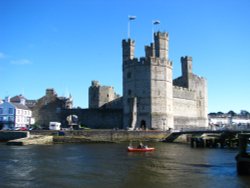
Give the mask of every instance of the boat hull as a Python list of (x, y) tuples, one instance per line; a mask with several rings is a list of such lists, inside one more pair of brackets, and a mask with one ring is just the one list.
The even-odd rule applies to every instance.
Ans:
[(153, 151), (156, 149), (154, 148), (132, 148), (128, 147), (127, 151), (128, 149), (128, 152), (146, 152)]

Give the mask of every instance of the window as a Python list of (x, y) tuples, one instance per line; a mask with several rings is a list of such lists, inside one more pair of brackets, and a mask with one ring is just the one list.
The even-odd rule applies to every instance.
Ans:
[(130, 79), (131, 77), (131, 72), (128, 72), (127, 74), (127, 78)]
[(59, 107), (56, 108), (56, 113), (60, 113), (61, 112), (61, 108)]
[(10, 116), (9, 115), (8, 120), (9, 122), (13, 122), (14, 120), (14, 118)]
[(3, 108), (0, 108), (0, 114), (3, 114)]
[(129, 96), (133, 93), (132, 92), (131, 90), (128, 90), (128, 94)]
[(3, 117), (0, 117), (0, 122), (3, 121)]
[(21, 122), (20, 121), (20, 119), (18, 115), (16, 119), (17, 123)]
[(9, 108), (9, 109), (8, 113), (11, 114), (13, 114), (13, 108)]

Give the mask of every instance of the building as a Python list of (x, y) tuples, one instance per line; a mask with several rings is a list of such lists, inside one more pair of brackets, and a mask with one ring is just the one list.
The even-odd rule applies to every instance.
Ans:
[(21, 100), (17, 101), (18, 100), (13, 100), (16, 102), (12, 102), (10, 98), (11, 97), (6, 97), (2, 104), (0, 104), (0, 124), (1, 128), (6, 129), (10, 129), (24, 127), (28, 128), (31, 124), (34, 124), (34, 118), (32, 117), (32, 113), (30, 109), (25, 105), (25, 98), (21, 96), (19, 96)]
[(123, 113), (122, 118), (123, 128), (138, 129), (157, 129), (162, 130), (188, 128), (201, 127), (208, 127), (207, 108), (207, 83), (205, 79), (196, 75), (192, 72), (192, 57), (186, 56), (181, 58), (182, 75), (173, 80), (173, 62), (169, 60), (168, 53), (169, 49), (168, 45), (169, 41), (168, 33), (156, 32), (154, 35), (154, 42), (145, 47), (145, 57), (135, 58), (135, 41), (131, 39), (123, 40), (122, 42), (123, 92), (123, 96), (119, 98), (115, 97), (112, 87), (101, 89), (99, 82), (94, 81), (89, 89), (89, 108), (101, 108), (105, 106), (107, 110), (111, 106), (113, 100), (121, 106), (116, 106), (117, 109), (122, 109)]
[(231, 115), (227, 113), (225, 114), (221, 113), (223, 114), (210, 113), (208, 117), (210, 127), (215, 130), (219, 129), (219, 130), (223, 129), (238, 130), (249, 130), (250, 128), (250, 120), (249, 115), (236, 114), (232, 115)]
[(66, 121), (66, 118), (62, 119), (61, 116), (61, 111), (65, 109), (71, 109), (73, 105), (73, 100), (71, 96), (67, 97), (59, 97), (53, 88), (48, 88), (50, 89), (46, 89), (45, 96), (44, 96), (37, 100), (28, 100), (27, 103), (32, 111), (33, 115), (36, 120), (36, 124), (37, 124), (43, 127), (49, 127), (49, 123), (52, 122), (61, 122)]

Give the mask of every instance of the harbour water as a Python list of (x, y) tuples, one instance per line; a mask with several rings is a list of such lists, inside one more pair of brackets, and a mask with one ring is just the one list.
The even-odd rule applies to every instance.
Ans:
[(222, 149), (202, 149), (192, 148), (188, 145), (182, 144), (152, 143), (147, 143), (151, 146), (156, 147), (155, 152), (141, 153), (128, 153), (126, 150), (128, 143), (110, 144), (73, 144), (38, 146), (7, 146), (1, 142), (0, 147), (0, 188), (25, 187), (72, 187), (77, 187), (104, 188), (108, 187), (121, 188), (127, 188), (141, 187), (145, 188), (182, 187), (200, 187), (204, 188), (217, 187), (229, 188), (232, 187), (249, 187), (250, 183), (250, 176), (238, 176), (236, 172), (235, 156), (238, 150)]

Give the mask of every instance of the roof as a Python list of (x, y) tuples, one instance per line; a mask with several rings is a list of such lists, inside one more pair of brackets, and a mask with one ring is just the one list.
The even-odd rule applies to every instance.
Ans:
[(26, 110), (30, 110), (28, 107), (20, 103), (15, 103), (11, 102), (11, 104), (15, 106), (16, 108)]
[(11, 102), (16, 103), (20, 103), (21, 99), (27, 100), (26, 99), (26, 98), (20, 94), (20, 95), (15, 96), (10, 99)]
[(33, 108), (37, 103), (37, 100), (26, 100), (26, 101), (25, 105), (29, 108)]

